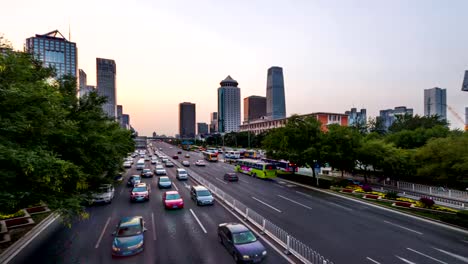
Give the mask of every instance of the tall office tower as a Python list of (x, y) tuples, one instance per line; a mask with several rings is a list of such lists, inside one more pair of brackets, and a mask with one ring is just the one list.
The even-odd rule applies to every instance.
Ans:
[(184, 102), (179, 104), (179, 134), (180, 138), (194, 138), (195, 136), (196, 113), (196, 109), (195, 104), (188, 102)]
[(267, 82), (267, 91), (266, 96), (267, 100), (266, 107), (266, 114), (269, 119), (281, 119), (286, 117), (285, 96), (284, 86), (283, 69), (279, 67), (274, 66), (268, 69)]
[(380, 110), (380, 114), (378, 118), (382, 121), (384, 129), (387, 130), (393, 123), (396, 119), (396, 116), (408, 114), (412, 116), (413, 114), (413, 109), (411, 108), (407, 108), (404, 106), (400, 106), (398, 107), (393, 108), (395, 109)]
[(76, 43), (68, 41), (57, 29), (53, 31), (42, 35), (38, 34), (33, 37), (26, 39), (26, 52), (33, 54), (35, 58), (43, 62), (43, 66), (55, 68), (58, 78), (59, 78), (65, 75), (71, 75), (76, 78), (78, 75), (77, 50)]
[(97, 74), (96, 73), (97, 83), (97, 90), (99, 95), (106, 97), (108, 101), (103, 105), (103, 111), (111, 118), (116, 119), (116, 104), (117, 106), (116, 97), (117, 99), (116, 90), (116, 64), (114, 60), (100, 58), (96, 58)]
[(80, 69), (79, 70), (79, 81), (78, 83), (79, 97), (82, 97), (82, 93), (84, 93), (87, 86), (87, 75), (84, 70)]
[(218, 88), (218, 132), (223, 133), (235, 132), (239, 131), (240, 122), (241, 118), (240, 99), (240, 88), (236, 86), (238, 86), (238, 82), (231, 78), (231, 76), (227, 76), (220, 84), (222, 86)]
[(122, 120), (123, 110), (123, 106), (121, 105), (117, 105), (117, 119), (118, 123), (122, 126)]
[(130, 116), (127, 114), (123, 114), (122, 117), (122, 126), (126, 129), (130, 129)]
[(466, 71), (465, 72), (464, 79), (462, 85), (462, 91), (468, 92), (468, 70)]
[(197, 123), (197, 134), (200, 135), (204, 135), (208, 134), (208, 124), (203, 122), (199, 123)]
[(247, 123), (250, 121), (254, 120), (259, 119), (262, 117), (266, 116), (266, 104), (267, 100), (266, 97), (258, 96), (250, 96), (245, 98), (244, 99), (244, 122)]
[(442, 89), (437, 87), (430, 89), (425, 89), (424, 92), (424, 115), (426, 116), (430, 116), (437, 115), (442, 119), (447, 119), (447, 110), (446, 93), (446, 89)]
[(351, 110), (350, 111), (346, 111), (345, 114), (349, 116), (348, 123), (349, 126), (353, 126), (357, 124), (359, 124), (363, 126), (365, 126), (367, 122), (367, 118), (366, 109), (362, 109), (358, 112), (356, 108), (351, 108)]
[(210, 133), (214, 133), (218, 132), (218, 113), (216, 112), (212, 112), (210, 115)]

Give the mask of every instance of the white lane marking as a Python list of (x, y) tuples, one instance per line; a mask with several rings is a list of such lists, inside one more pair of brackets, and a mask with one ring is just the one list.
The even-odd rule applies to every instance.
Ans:
[(400, 228), (403, 229), (416, 233), (420, 235), (423, 235), (423, 233), (419, 232), (409, 228), (393, 223), (387, 221), (383, 221), (386, 223)]
[(208, 233), (207, 232), (205, 228), (202, 224), (201, 222), (191, 208), (190, 211), (200, 226), (204, 232), (204, 233)]
[(418, 264), (414, 262), (412, 262), (404, 258), (400, 257), (396, 255), (395, 256), (404, 262), (410, 264)]
[(337, 204), (333, 202), (326, 202), (328, 203), (341, 208), (349, 211), (353, 211), (353, 210), (344, 206)]
[(407, 250), (409, 250), (413, 252), (426, 257), (437, 262), (445, 264), (449, 264), (447, 263), (442, 261), (430, 256), (423, 253), (422, 253), (410, 248), (407, 248)]
[(245, 183), (250, 183), (250, 182), (240, 179), (238, 180)]
[(214, 178), (224, 184), (228, 184), (227, 183), (217, 178)]
[(258, 199), (254, 197), (251, 198), (273, 209), (274, 210), (275, 210), (280, 213), (281, 213), (281, 210), (278, 209)]
[(312, 198), (312, 196), (308, 194), (298, 191), (295, 192), (302, 195), (303, 195), (307, 197)]
[(284, 186), (277, 184), (276, 185), (276, 186), (282, 188), (286, 188)]
[(184, 187), (187, 187), (185, 188), (190, 189), (190, 185), (188, 185), (185, 183), (184, 182)]
[(462, 242), (467, 243), (468, 243), (468, 241), (466, 240), (462, 240)]
[(382, 264), (374, 260), (369, 257), (367, 257), (365, 258), (372, 262), (376, 264)]
[(296, 185), (290, 184), (285, 185), (290, 188), (298, 187)]
[(176, 190), (179, 191), (179, 190), (176, 184), (174, 183), (173, 185)]
[(153, 240), (156, 240), (156, 234), (155, 223), (154, 216), (154, 212), (152, 212), (151, 216), (152, 222)]
[(111, 219), (111, 217), (108, 217), (108, 218), (104, 227), (98, 240), (95, 246), (96, 250), (99, 246), (101, 241), (104, 234)]
[(280, 197), (284, 199), (299, 205), (309, 209), (313, 209), (312, 208), (308, 206), (294, 200), (283, 196), (281, 195), (277, 195)]
[(449, 252), (438, 248), (432, 247), (435, 249), (439, 251), (455, 258), (466, 263), (468, 263), (468, 258), (466, 257), (461, 256), (454, 253)]

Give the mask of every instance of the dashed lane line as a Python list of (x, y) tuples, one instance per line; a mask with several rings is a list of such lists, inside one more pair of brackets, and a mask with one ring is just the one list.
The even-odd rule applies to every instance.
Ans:
[(282, 211), (270, 205), (265, 202), (258, 199), (254, 197), (251, 198), (265, 205), (278, 212), (281, 213)]
[(191, 212), (193, 216), (196, 220), (202, 229), (205, 234), (207, 233), (206, 229), (205, 228), (194, 212), (191, 208), (190, 211)]
[(96, 250), (99, 246), (104, 234), (111, 219), (111, 217), (108, 217), (108, 218), (104, 227), (96, 244), (95, 246)]
[(395, 226), (408, 231), (413, 232), (420, 235), (423, 235), (423, 233), (419, 232), (414, 230), (400, 225), (387, 221), (382, 221), (384, 222), (391, 225)]
[(366, 259), (376, 264), (381, 264), (381, 263), (376, 261), (369, 257), (366, 257)]
[(306, 208), (311, 210), (312, 208), (308, 206), (294, 200), (281, 195), (277, 195), (280, 197), (291, 202), (299, 205)]
[(449, 264), (448, 263), (437, 259), (433, 257), (420, 252), (410, 248), (408, 248), (406, 249), (415, 253), (428, 258), (437, 262), (445, 264)]

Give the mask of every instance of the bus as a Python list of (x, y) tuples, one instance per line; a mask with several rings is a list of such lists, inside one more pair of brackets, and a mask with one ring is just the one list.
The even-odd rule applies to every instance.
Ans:
[(244, 153), (244, 157), (247, 158), (256, 159), (260, 157), (258, 152), (254, 150), (246, 150)]
[(204, 151), (203, 153), (202, 151), (205, 160), (210, 161), (217, 162), (218, 160), (218, 153), (213, 153)]
[(283, 160), (277, 161), (279, 160), (267, 159), (263, 158), (262, 161), (271, 163), (275, 165), (278, 174), (293, 174), (298, 172), (298, 166), (295, 164), (288, 161)]
[(224, 153), (224, 157), (227, 159), (239, 159), (240, 157), (240, 153), (239, 151), (235, 151), (231, 150), (232, 151), (227, 151)]
[(267, 179), (275, 178), (277, 174), (275, 165), (273, 163), (265, 162), (260, 160), (248, 159), (240, 159), (238, 160), (237, 161), (237, 165), (235, 166), (235, 170), (236, 172), (240, 172), (251, 176), (260, 178)]

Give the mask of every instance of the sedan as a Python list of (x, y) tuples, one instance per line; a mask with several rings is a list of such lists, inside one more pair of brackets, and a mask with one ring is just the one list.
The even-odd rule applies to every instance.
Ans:
[(123, 167), (126, 168), (131, 168), (132, 167), (132, 163), (128, 161), (126, 161), (123, 163)]
[(202, 160), (197, 160), (195, 163), (196, 166), (206, 166), (206, 163)]
[(171, 188), (172, 186), (172, 184), (169, 178), (170, 177), (164, 176), (163, 176), (159, 178), (158, 182), (158, 186), (160, 189), (163, 188)]
[(190, 154), (186, 153), (188, 154), (185, 154), (185, 158), (190, 158)]
[(167, 161), (165, 165), (167, 167), (174, 167), (174, 163), (170, 162), (172, 161)]
[(136, 184), (134, 188), (131, 191), (130, 201), (132, 202), (143, 201), (149, 201), (149, 187), (144, 183), (139, 183), (141, 184)]
[(178, 159), (178, 157), (179, 156), (175, 155), (171, 157), (174, 159)]
[(142, 173), (141, 171), (141, 176), (144, 177), (153, 177), (153, 171), (152, 173), (151, 169), (143, 169)]
[(166, 175), (167, 173), (165, 169), (162, 165), (156, 165), (156, 167), (154, 171), (155, 171), (156, 175)]
[(263, 245), (257, 238), (252, 231), (242, 224), (236, 223), (223, 223), (218, 226), (218, 237), (221, 244), (232, 254), (234, 259), (236, 263), (256, 263), (260, 262), (264, 259), (267, 254), (265, 247)]
[(182, 151), (178, 151), (177, 154), (182, 154)]
[(112, 245), (112, 256), (125, 256), (136, 255), (144, 250), (144, 233), (146, 230), (142, 216), (136, 216), (134, 217), (123, 217), (119, 222), (113, 235), (114, 237)]
[(127, 182), (127, 186), (132, 187), (136, 184), (140, 183), (141, 182), (141, 178), (140, 175), (134, 175), (130, 176), (130, 177)]
[(186, 160), (184, 160), (183, 162), (182, 160), (182, 165), (188, 167), (190, 166), (190, 162)]
[(178, 192), (176, 191), (168, 191), (163, 194), (163, 203), (165, 207), (165, 209), (169, 209), (182, 208), (184, 207), (184, 202), (182, 198)]
[(223, 178), (225, 178), (223, 179), (230, 182), (232, 181), (236, 181), (237, 183), (238, 179), (238, 175), (237, 177), (236, 173), (226, 173)]

